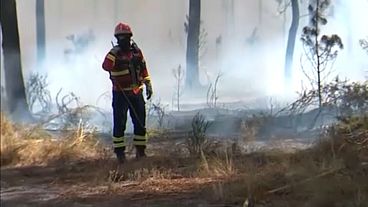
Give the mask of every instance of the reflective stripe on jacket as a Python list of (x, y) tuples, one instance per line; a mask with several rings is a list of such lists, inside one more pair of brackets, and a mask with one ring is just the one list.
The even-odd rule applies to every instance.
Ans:
[(110, 73), (110, 78), (112, 82), (114, 92), (115, 91), (122, 91), (120, 90), (138, 92), (143, 88), (143, 83), (146, 81), (150, 81), (150, 79), (142, 51), (136, 46), (132, 46), (130, 51), (124, 52), (120, 50), (118, 46), (113, 47), (106, 56), (102, 65), (102, 68)]

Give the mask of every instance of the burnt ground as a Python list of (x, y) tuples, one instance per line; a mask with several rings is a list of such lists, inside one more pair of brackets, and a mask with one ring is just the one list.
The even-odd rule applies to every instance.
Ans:
[[(161, 206), (242, 206), (245, 198), (236, 199), (236, 202), (224, 203), (212, 193), (218, 183), (223, 183), (229, 180), (204, 176), (200, 177), (194, 176), (186, 172), (194, 164), (189, 160), (166, 166), (166, 161), (176, 160), (175, 153), (171, 156), (172, 151), (181, 151), (185, 144), (185, 138), (189, 132), (192, 114), (185, 116), (181, 114), (179, 120), (173, 116), (168, 118), (168, 124), (174, 131), (162, 133), (150, 141), (148, 154), (151, 155), (143, 161), (137, 161), (132, 158), (127, 163), (129, 170), (117, 166), (114, 159), (110, 158), (104, 161), (86, 160), (70, 163), (63, 163), (40, 166), (13, 166), (1, 167), (1, 206)], [(241, 127), (243, 114), (226, 115), (206, 113), (208, 117), (213, 117), (208, 132), (209, 138), (221, 143), (231, 143), (237, 139), (241, 151), (245, 153), (276, 148), (285, 151), (293, 151), (309, 147), (315, 134), (297, 133), (294, 126), (290, 127), (288, 116), (272, 119), (267, 125), (258, 127), (260, 139), (247, 141), (247, 144), (240, 144), (244, 139), (241, 135), (245, 132)], [(171, 171), (171, 176), (157, 176), (140, 179), (111, 181), (109, 173), (117, 169), (121, 172), (134, 172), (144, 167), (148, 163), (154, 163), (165, 166), (163, 171)], [(99, 134), (102, 140), (110, 141), (110, 134)], [(157, 157), (155, 153), (164, 154), (166, 158)], [(130, 158), (135, 151), (129, 150)], [(304, 120), (298, 121), (302, 123), (308, 123)]]
[[(197, 177), (191, 174), (190, 169), (195, 164), (191, 159), (176, 161), (176, 157), (170, 157), (173, 150), (180, 149), (185, 133), (173, 133), (176, 135), (168, 135), (155, 138), (150, 143), (149, 157), (141, 161), (134, 160), (132, 151), (126, 168), (116, 165), (115, 160), (111, 158), (103, 161), (87, 160), (70, 163), (53, 164), (44, 166), (14, 166), (1, 168), (1, 206), (8, 206), (161, 206), (243, 206), (240, 201), (224, 203), (212, 194), (215, 184), (227, 182), (229, 180), (219, 177), (214, 178), (203, 176)], [(120, 168), (119, 172), (134, 172), (150, 164), (164, 168), (160, 172), (170, 171), (170, 176), (159, 175), (142, 179), (124, 179), (117, 181), (112, 181), (109, 174), (113, 170)], [(241, 148), (246, 151), (250, 148), (256, 150), (269, 145), (280, 149), (304, 148), (307, 144), (295, 141), (280, 141), (281, 145), (275, 145), (275, 142), (254, 142)], [(160, 154), (167, 154), (164, 158), (154, 153), (161, 150)], [(164, 153), (162, 149), (167, 149)]]
[[(40, 167), (33, 166), (29, 167), (24, 167), (4, 169), (1, 170), (2, 175), (1, 206), (179, 206), (200, 206), (200, 204), (208, 204), (205, 200), (201, 200), (198, 196), (199, 190), (214, 181), (209, 180), (197, 181), (193, 181), (182, 179), (168, 181), (172, 187), (168, 186), (166, 190), (159, 190), (155, 191), (154, 185), (146, 188), (144, 183), (127, 181), (117, 184), (115, 192), (109, 192), (109, 186), (105, 185), (98, 186), (94, 186), (88, 183), (64, 180), (59, 180), (58, 169), (51, 167)], [(70, 172), (68, 176), (84, 176), (74, 172)], [(174, 186), (179, 184), (180, 188)]]

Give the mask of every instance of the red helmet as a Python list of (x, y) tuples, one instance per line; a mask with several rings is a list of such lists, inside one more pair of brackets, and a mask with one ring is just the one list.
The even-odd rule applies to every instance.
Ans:
[(133, 35), (131, 29), (129, 25), (125, 23), (118, 23), (116, 27), (115, 26), (115, 30), (114, 35), (116, 36), (121, 35), (128, 34), (132, 36)]

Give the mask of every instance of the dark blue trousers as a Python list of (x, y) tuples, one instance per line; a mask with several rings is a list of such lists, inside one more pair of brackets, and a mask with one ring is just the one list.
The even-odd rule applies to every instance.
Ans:
[(128, 111), (133, 123), (134, 129), (134, 135), (133, 144), (136, 146), (146, 146), (147, 141), (146, 134), (146, 119), (145, 102), (143, 97), (142, 92), (135, 94), (129, 91), (125, 92), (117, 91), (113, 91), (112, 103), (113, 111), (113, 138), (114, 150), (116, 154), (124, 153), (126, 144), (126, 139), (124, 135), (126, 129), (126, 125), (128, 113)]

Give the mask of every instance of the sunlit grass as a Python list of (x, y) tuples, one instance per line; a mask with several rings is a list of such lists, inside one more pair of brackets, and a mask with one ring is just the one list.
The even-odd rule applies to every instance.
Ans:
[[(243, 154), (236, 150), (239, 146), (224, 147), (207, 151), (202, 151), (199, 157), (184, 153), (179, 149), (186, 146), (178, 145), (172, 146), (171, 152), (157, 148), (155, 152), (150, 151), (148, 159), (136, 160), (132, 157), (123, 165), (117, 165), (111, 153), (106, 151), (104, 146), (100, 144), (94, 133), (87, 132), (82, 124), (74, 131), (60, 139), (55, 139), (40, 128), (33, 132), (31, 137), (25, 137), (29, 132), (27, 126), (21, 126), (11, 123), (2, 115), (1, 120), (1, 156), (2, 166), (26, 165), (53, 165), (59, 169), (55, 175), (55, 183), (66, 186), (67, 190), (65, 194), (71, 196), (80, 194), (87, 191), (104, 194), (113, 194), (117, 193), (127, 196), (146, 193), (177, 194), (190, 192), (199, 197), (212, 203), (241, 205), (249, 200), (253, 200), (258, 204), (266, 206), (364, 206), (368, 201), (368, 192), (367, 171), (368, 153), (363, 142), (351, 142), (351, 137), (346, 137), (351, 131), (344, 130), (356, 127), (359, 132), (366, 132), (366, 119), (352, 119), (352, 126), (348, 127), (349, 123), (337, 126), (311, 148), (294, 152), (287, 152), (279, 150), (272, 150)], [(162, 141), (171, 141), (168, 137)]]
[(75, 130), (65, 134), (63, 137), (55, 138), (42, 129), (29, 126), (15, 124), (10, 122), (5, 116), (1, 115), (1, 147), (0, 152), (1, 162), (1, 166), (10, 165), (45, 165), (53, 163), (74, 161), (81, 160), (88, 158), (97, 158), (104, 156), (105, 150), (96, 138), (93, 132), (86, 132), (82, 123)]

